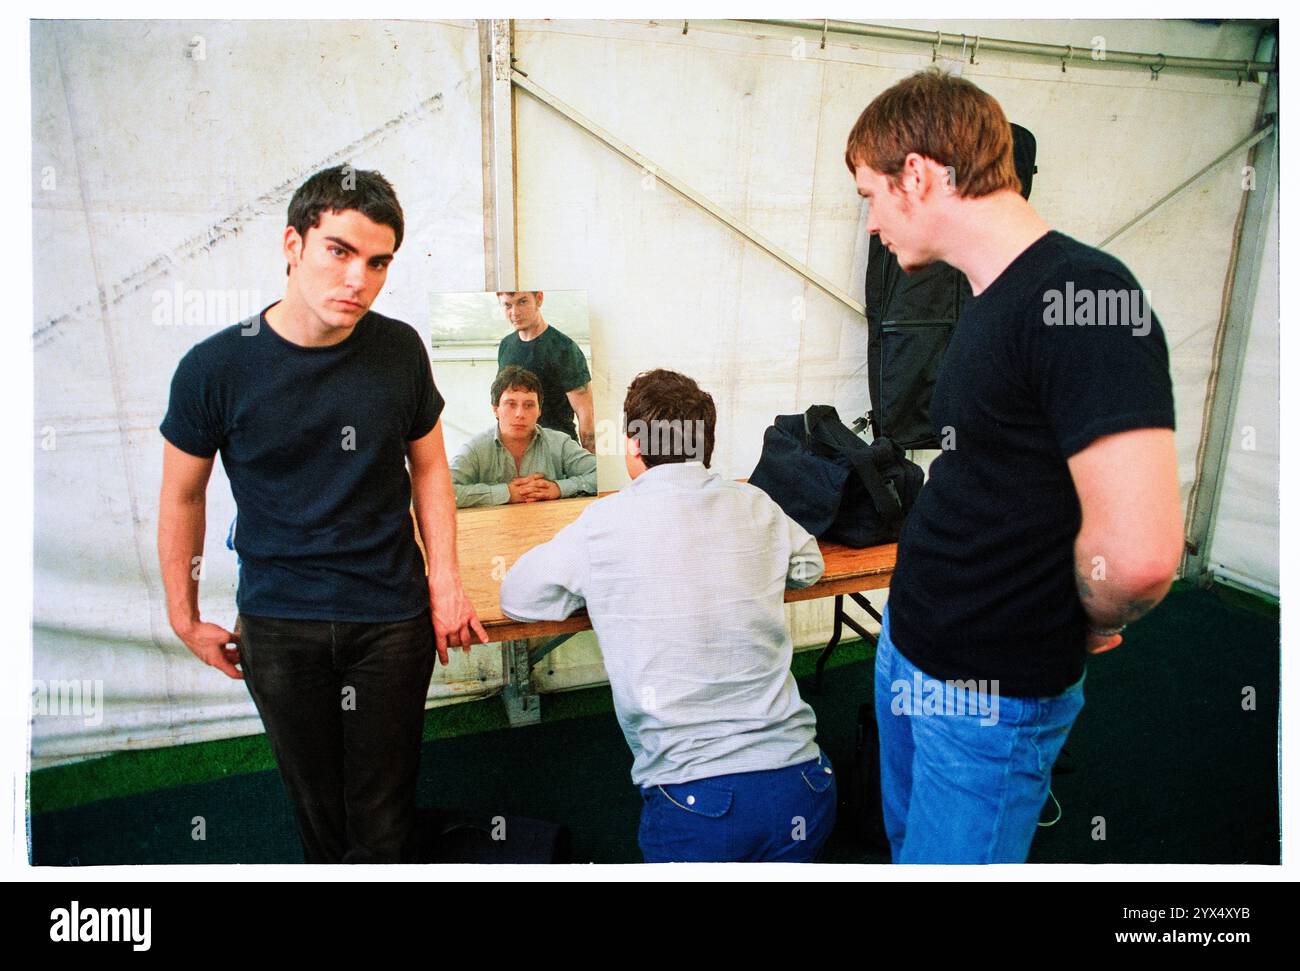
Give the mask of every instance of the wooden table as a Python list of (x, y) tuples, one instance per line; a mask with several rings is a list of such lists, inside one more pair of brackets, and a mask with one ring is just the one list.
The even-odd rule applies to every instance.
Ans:
[[(540, 700), (531, 682), (532, 665), (571, 634), (592, 628), (585, 609), (562, 621), (518, 622), (503, 615), (499, 601), (500, 584), (507, 571), (524, 552), (552, 538), (558, 531), (576, 519), (595, 497), (462, 509), (457, 511), (458, 555), (463, 586), (490, 638), (501, 641), (507, 710), (512, 726), (540, 721)], [(857, 549), (819, 540), (825, 566), (822, 578), (811, 587), (786, 591), (785, 602), (796, 602), (832, 596), (836, 598), (833, 635), (817, 662), (817, 684), (820, 689), (823, 669), (846, 625), (865, 638), (872, 636), (843, 611), (846, 595), (879, 621), (881, 617), (860, 593), (889, 586), (895, 564), (897, 543)], [(530, 655), (528, 638), (553, 638), (546, 646)]]

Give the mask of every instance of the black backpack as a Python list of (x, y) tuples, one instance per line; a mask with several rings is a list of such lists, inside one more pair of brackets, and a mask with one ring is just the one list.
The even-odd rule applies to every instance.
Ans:
[(891, 439), (904, 449), (924, 449), (941, 447), (930, 420), (930, 404), (937, 373), (970, 287), (963, 273), (945, 263), (934, 263), (911, 274), (903, 273), (894, 255), (874, 235), (870, 238), (866, 284), (866, 311), (868, 322), (868, 378), (872, 407), (869, 416), (874, 437)]
[[(911, 274), (903, 273), (894, 255), (873, 235), (869, 241), (864, 303), (868, 322), (868, 379), (872, 408), (868, 415), (874, 437), (888, 437), (905, 450), (941, 448), (930, 418), (931, 397), (938, 370), (965, 301), (972, 293), (964, 273), (945, 263), (934, 263)], [(1036, 139), (1026, 128), (1012, 124), (1013, 157), (1023, 196), (1028, 199), (1036, 166)]]

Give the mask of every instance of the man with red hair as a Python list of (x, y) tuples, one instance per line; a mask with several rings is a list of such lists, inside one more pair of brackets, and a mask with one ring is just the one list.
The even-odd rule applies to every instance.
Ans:
[(1118, 647), (1124, 627), (1150, 610), (1168, 591), (1182, 552), (1182, 527), (1167, 346), (1146, 294), (1121, 261), (1052, 229), (1022, 197), (1013, 161), (1011, 128), (996, 100), (970, 82), (932, 69), (906, 78), (877, 97), (861, 114), (848, 139), (845, 161), (870, 209), (866, 225), (910, 272), (940, 260), (960, 269), (972, 285), (934, 386), (930, 417), (944, 449), (904, 526), (877, 652), (875, 702), (880, 736), (885, 827), (895, 863), (970, 863), (1025, 861), (1061, 746), (1082, 706), (1085, 657)]

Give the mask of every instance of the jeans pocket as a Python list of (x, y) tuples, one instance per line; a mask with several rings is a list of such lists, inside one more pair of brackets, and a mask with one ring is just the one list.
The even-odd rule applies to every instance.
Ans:
[(657, 786), (669, 805), (687, 813), (712, 819), (719, 819), (727, 815), (732, 809), (734, 794), (731, 788), (715, 783), (704, 781)]
[(314, 636), (320, 636), (320, 630), (328, 628), (328, 622), (313, 621), (249, 615), (240, 613), (237, 621), (242, 636), (246, 634), (255, 640), (288, 641), (304, 640)]
[(734, 828), (733, 790), (723, 785), (702, 781), (652, 787), (647, 794), (638, 838), (645, 862), (720, 862), (732, 860), (736, 857)]
[(817, 761), (807, 764), (801, 771), (802, 778), (812, 792), (819, 794), (823, 793), (833, 785), (835, 780), (832, 766), (829, 759), (823, 754)]

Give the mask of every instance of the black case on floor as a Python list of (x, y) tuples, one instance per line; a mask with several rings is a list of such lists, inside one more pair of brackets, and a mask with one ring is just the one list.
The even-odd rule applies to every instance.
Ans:
[(421, 863), (456, 864), (559, 864), (573, 862), (570, 830), (562, 824), (516, 816), (499, 816), (421, 809), (418, 813)]

